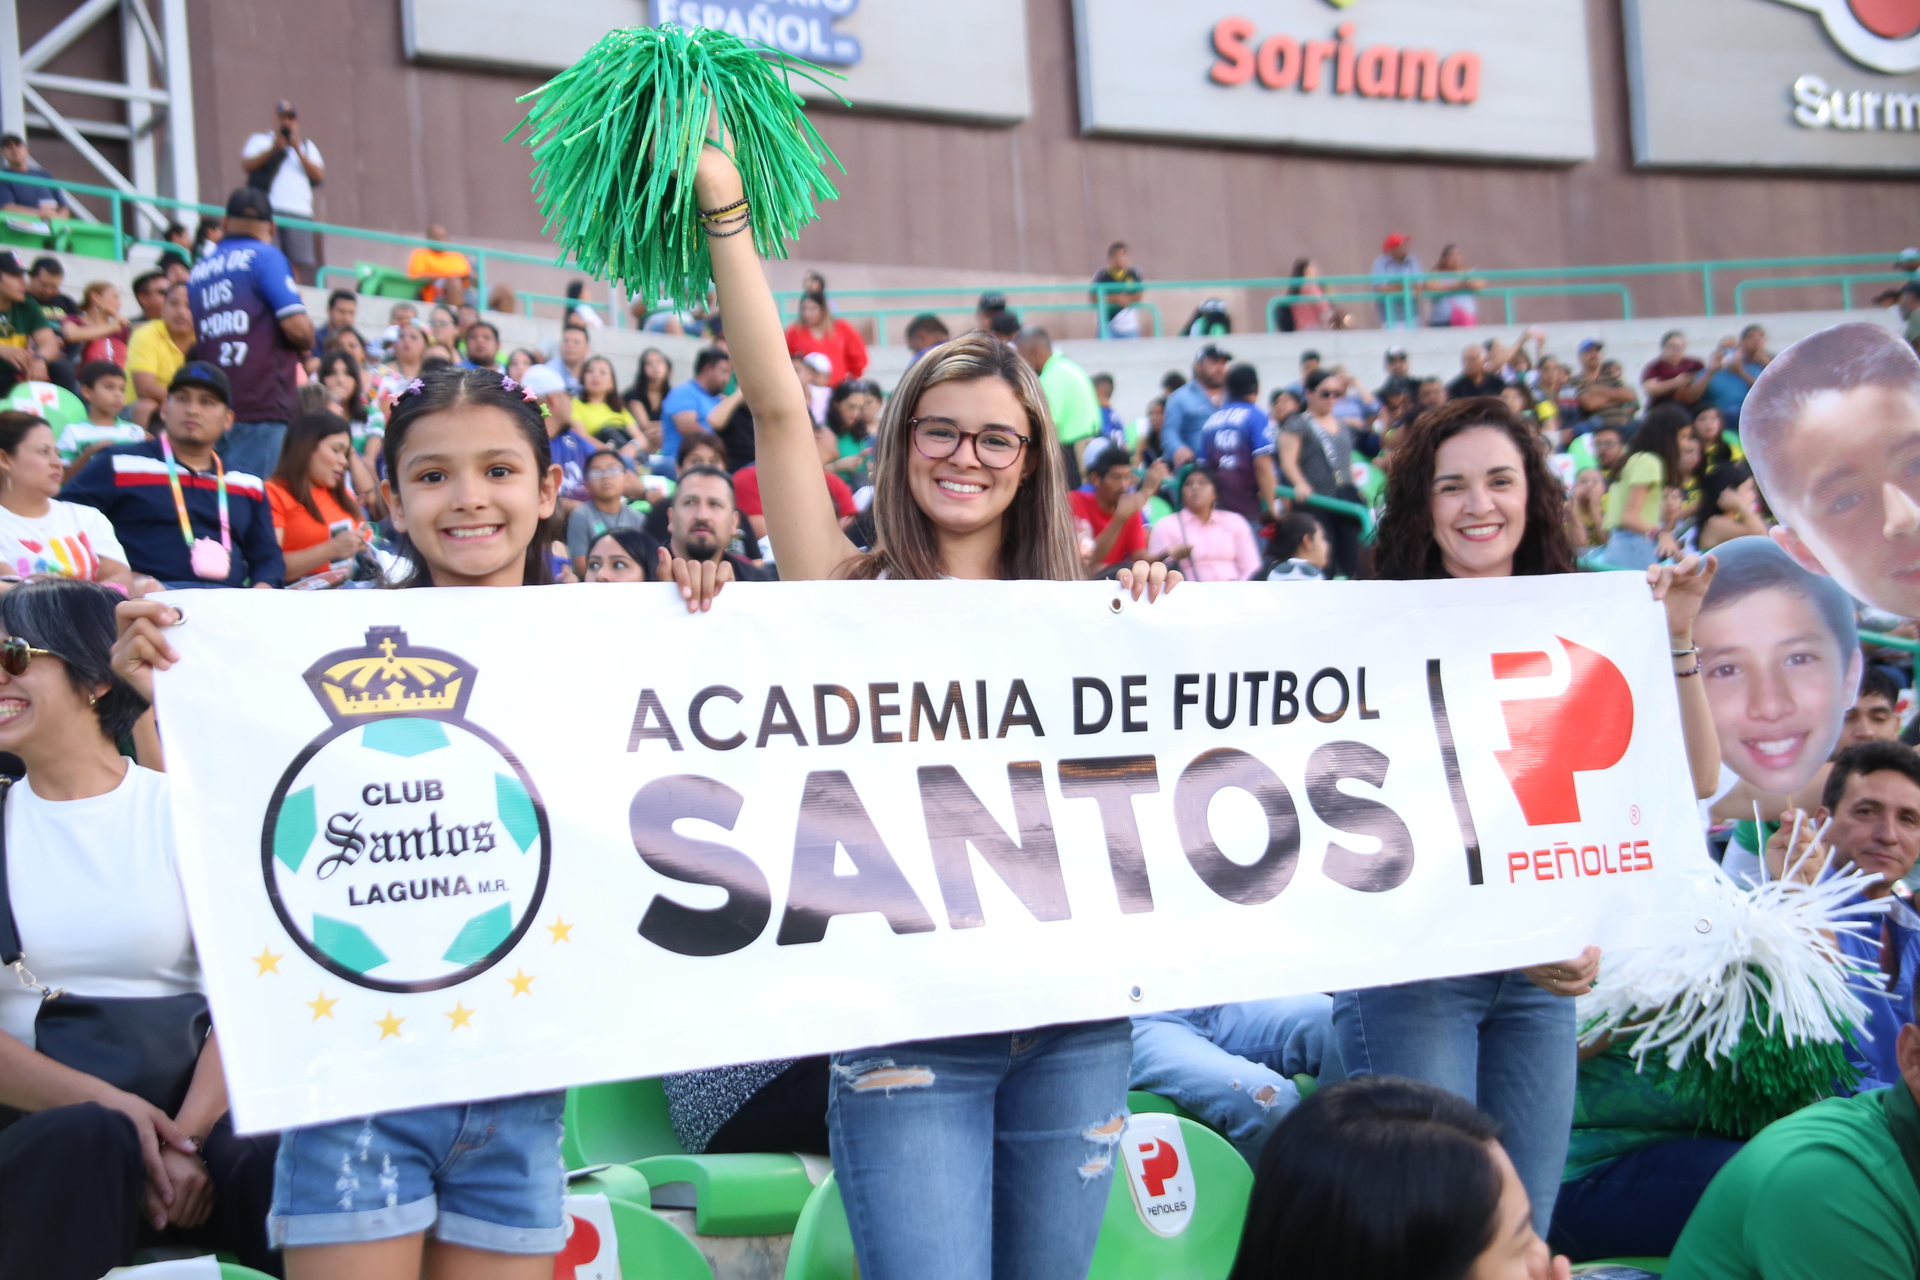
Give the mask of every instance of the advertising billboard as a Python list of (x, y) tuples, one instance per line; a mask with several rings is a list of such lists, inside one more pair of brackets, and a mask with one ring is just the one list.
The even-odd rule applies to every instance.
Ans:
[(1910, 170), (1920, 167), (1920, 2), (1901, 0), (1623, 0), (1635, 162), (1642, 165)]
[(1572, 163), (1593, 158), (1595, 151), (1584, 3), (1577, 0), (1237, 0), (1166, 4), (1142, 0), (1074, 0), (1082, 126), (1086, 132), (1176, 137), (1394, 154), (1454, 155)]
[[(846, 79), (832, 82), (856, 107), (1007, 122), (1022, 120), (1031, 112), (1024, 0), (970, 0), (964, 15), (939, 0), (585, 0), (554, 4), (532, 0), (402, 0), (405, 47), (409, 60), (552, 73), (568, 67), (602, 35), (612, 28), (673, 22), (685, 27), (718, 27), (828, 68)], [(812, 99), (825, 95), (802, 80), (796, 86)]]

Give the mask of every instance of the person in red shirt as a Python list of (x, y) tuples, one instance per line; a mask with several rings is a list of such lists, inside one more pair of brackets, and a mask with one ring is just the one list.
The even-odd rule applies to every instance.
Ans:
[(1156, 461), (1148, 471), (1145, 481), (1136, 488), (1129, 457), (1124, 449), (1111, 447), (1097, 454), (1087, 468), (1089, 488), (1068, 493), (1068, 502), (1079, 527), (1083, 557), (1092, 575), (1112, 566), (1127, 565), (1145, 557), (1149, 537), (1141, 511), (1169, 474), (1164, 461)]
[(863, 341), (851, 325), (832, 316), (823, 292), (810, 292), (802, 296), (799, 306), (799, 320), (785, 331), (790, 355), (800, 357), (816, 352), (824, 354), (832, 364), (828, 385), (836, 385), (849, 378), (859, 378), (868, 365), (868, 353)]
[(1715, 362), (1712, 368), (1686, 355), (1686, 338), (1680, 330), (1673, 330), (1663, 335), (1659, 357), (1644, 368), (1642, 374), (1642, 387), (1646, 394), (1648, 408), (1665, 401), (1673, 401), (1690, 408), (1701, 398), (1713, 373), (1718, 369), (1726, 352), (1716, 352)]
[[(838, 438), (831, 428), (816, 424), (814, 432), (822, 463), (824, 476), (836, 513), (843, 528), (854, 518), (858, 511), (852, 490), (837, 474), (823, 469), (827, 464), (839, 460)], [(748, 520), (755, 542), (766, 537), (766, 527), (756, 466), (749, 465), (733, 475), (736, 510)]]

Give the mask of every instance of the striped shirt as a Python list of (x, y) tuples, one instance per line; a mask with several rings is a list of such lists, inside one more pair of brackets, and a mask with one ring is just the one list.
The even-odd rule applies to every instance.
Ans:
[[(179, 586), (242, 586), (252, 582), (282, 586), (285, 568), (261, 478), (230, 470), (225, 474), (231, 530), (231, 571), (224, 583), (216, 584), (197, 578), (191, 566), (190, 549), (181, 531), (167, 467), (157, 440), (109, 448), (93, 457), (67, 484), (60, 498), (98, 508), (109, 518), (133, 571)], [(217, 475), (212, 471), (195, 471), (180, 463), (178, 473), (194, 539), (221, 539)]]

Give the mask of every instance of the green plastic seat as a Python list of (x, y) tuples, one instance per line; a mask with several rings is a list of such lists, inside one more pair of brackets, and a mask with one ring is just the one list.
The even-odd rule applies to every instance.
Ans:
[(829, 1176), (814, 1192), (805, 1206), (793, 1231), (784, 1280), (857, 1280), (858, 1270), (843, 1201), (835, 1177)]
[(1157, 1113), (1170, 1114), (1200, 1124), (1206, 1123), (1172, 1099), (1142, 1090), (1130, 1090), (1127, 1096), (1129, 1113)]
[(92, 223), (75, 220), (53, 222), (53, 246), (56, 251), (75, 255), (109, 259), (117, 259), (118, 233), (112, 225), (104, 223)]
[[(273, 1280), (264, 1273), (235, 1263), (221, 1261), (211, 1254), (197, 1257), (171, 1259), (164, 1261), (141, 1263), (114, 1273), (114, 1280)], [(143, 1255), (136, 1253), (136, 1260)]]
[(52, 237), (47, 230), (47, 222), (29, 215), (0, 216), (0, 244), (39, 249), (52, 248)]
[[(699, 1250), (682, 1232), (652, 1210), (624, 1199), (609, 1197), (608, 1202), (616, 1237), (616, 1250), (622, 1275), (640, 1280), (713, 1280), (712, 1270)], [(560, 1266), (556, 1266), (555, 1275), (572, 1274)]]
[(1154, 1233), (1141, 1222), (1118, 1151), (1107, 1208), (1087, 1280), (1156, 1280), (1177, 1275), (1182, 1280), (1223, 1280), (1233, 1267), (1253, 1182), (1252, 1170), (1224, 1138), (1194, 1120), (1178, 1118), (1194, 1183), (1194, 1218), (1183, 1233), (1169, 1238)]
[(426, 282), (412, 279), (404, 271), (376, 264), (362, 262), (355, 265), (358, 278), (358, 292), (364, 295), (415, 301), (420, 301)]
[(646, 1178), (629, 1164), (611, 1164), (592, 1168), (591, 1172), (582, 1171), (568, 1174), (567, 1194), (578, 1195), (604, 1194), (611, 1199), (625, 1200), (644, 1207), (650, 1204), (650, 1187)]
[(568, 1090), (563, 1117), (564, 1128), (562, 1158), (570, 1169), (602, 1164), (630, 1164), (655, 1155), (685, 1155), (671, 1125), (665, 1096), (657, 1078), (576, 1087)]

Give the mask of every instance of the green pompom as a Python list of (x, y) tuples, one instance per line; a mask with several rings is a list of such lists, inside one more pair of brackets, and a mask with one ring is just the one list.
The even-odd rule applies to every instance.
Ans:
[(1849, 1090), (1860, 1078), (1857, 1070), (1846, 1058), (1843, 1042), (1801, 1042), (1789, 1045), (1783, 1035), (1766, 1033), (1769, 1012), (1763, 1003), (1750, 1012), (1739, 1041), (1731, 1053), (1709, 1067), (1702, 1049), (1697, 1044), (1675, 1074), (1674, 1092), (1677, 1099), (1699, 1101), (1707, 1130), (1745, 1141), (1774, 1121), (1833, 1094), (1836, 1085)]
[(509, 138), (525, 130), (534, 158), (533, 181), (547, 231), (588, 274), (620, 283), (649, 303), (663, 298), (686, 306), (704, 300), (712, 273), (706, 234), (699, 224), (692, 176), (711, 122), (716, 116), (751, 202), (753, 242), (764, 257), (785, 257), (785, 243), (817, 216), (816, 201), (838, 196), (822, 169), (824, 161), (838, 162), (806, 117), (790, 79), (795, 73), (827, 88), (820, 76), (836, 74), (716, 29), (689, 31), (668, 24), (609, 31), (577, 63), (520, 101), (537, 100)]

